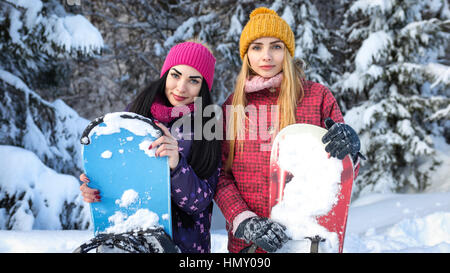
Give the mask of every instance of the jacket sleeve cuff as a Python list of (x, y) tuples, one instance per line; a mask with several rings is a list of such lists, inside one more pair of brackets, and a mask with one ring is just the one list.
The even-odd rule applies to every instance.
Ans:
[(179, 161), (177, 166), (172, 170), (171, 168), (170, 173), (171, 178), (172, 178), (180, 172), (183, 167), (187, 167), (186, 164), (187, 163), (184, 157), (180, 152), (179, 155)]
[(240, 223), (241, 223), (245, 220), (252, 217), (257, 216), (254, 212), (247, 210), (246, 210), (237, 215), (234, 219), (232, 225), (232, 234), (234, 235)]

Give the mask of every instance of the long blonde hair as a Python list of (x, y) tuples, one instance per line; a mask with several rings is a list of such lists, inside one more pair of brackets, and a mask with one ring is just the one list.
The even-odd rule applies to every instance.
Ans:
[[(302, 99), (304, 95), (303, 86), (301, 81), (304, 77), (304, 71), (294, 61), (286, 47), (285, 48), (282, 71), (283, 77), (280, 89), (280, 93), (277, 102), (279, 111), (278, 116), (279, 117), (276, 132), (289, 125), (296, 123), (296, 109), (298, 104)], [(248, 117), (246, 117), (244, 108), (247, 106), (247, 99), (244, 90), (246, 80), (253, 72), (249, 63), (247, 53), (245, 53), (243, 60), (243, 64), (237, 78), (232, 101), (233, 116), (229, 118), (227, 130), (227, 139), (229, 139), (229, 154), (225, 166), (225, 170), (230, 171), (234, 158), (235, 151), (237, 145), (242, 152), (245, 131), (245, 122)]]

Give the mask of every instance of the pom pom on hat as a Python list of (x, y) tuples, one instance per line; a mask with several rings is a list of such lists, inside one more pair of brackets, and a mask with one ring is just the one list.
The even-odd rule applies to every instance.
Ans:
[(280, 17), (275, 11), (264, 7), (260, 7), (253, 10), (250, 15), (250, 18), (243, 30), (240, 37), (240, 57), (243, 58), (250, 44), (255, 40), (262, 37), (274, 37), (283, 41), (292, 56), (294, 56), (295, 48), (295, 38), (292, 30), (285, 20)]
[(269, 9), (265, 7), (261, 7), (254, 9), (251, 13), (249, 17), (250, 17), (250, 19), (259, 14), (272, 14), (278, 16), (278, 14), (273, 10)]

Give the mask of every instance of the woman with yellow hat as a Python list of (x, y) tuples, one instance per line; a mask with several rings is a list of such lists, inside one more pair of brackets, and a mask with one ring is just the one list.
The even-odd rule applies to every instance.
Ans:
[[(305, 80), (303, 71), (294, 63), (295, 41), (293, 32), (288, 24), (272, 10), (260, 6), (250, 14), (250, 19), (243, 30), (240, 39), (240, 54), (242, 61), (242, 67), (237, 78), (234, 91), (222, 106), (227, 122), (224, 128), (227, 138), (222, 144), (222, 167), (216, 191), (215, 200), (225, 217), (228, 231), (228, 248), (230, 252), (240, 252), (252, 245), (258, 246), (256, 252), (274, 252), (288, 241), (284, 226), (269, 219), (269, 165), (271, 141), (279, 130), (293, 123), (307, 123), (330, 129), (325, 136), (330, 143), (325, 147), (331, 156), (342, 159), (349, 153), (355, 162), (355, 175), (358, 171), (360, 142), (354, 130), (345, 124), (337, 102), (329, 90), (321, 84)], [(252, 116), (259, 116), (255, 120)]]

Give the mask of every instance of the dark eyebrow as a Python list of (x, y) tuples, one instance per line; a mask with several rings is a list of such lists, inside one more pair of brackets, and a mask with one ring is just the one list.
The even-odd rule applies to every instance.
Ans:
[[(200, 76), (189, 76), (189, 78), (194, 79), (198, 78), (201, 79), (203, 78)], [(172, 68), (175, 72), (181, 75), (183, 74), (177, 70), (178, 69)]]
[(174, 71), (181, 75), (183, 74), (177, 70), (178, 69), (172, 68)]
[[(270, 44), (273, 44), (281, 42), (283, 41), (279, 40), (275, 40), (277, 41), (270, 42)], [(252, 42), (251, 44), (263, 45), (263, 43), (257, 42)]]

